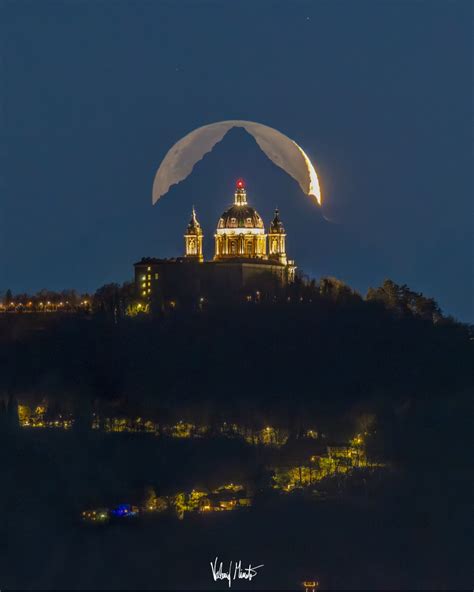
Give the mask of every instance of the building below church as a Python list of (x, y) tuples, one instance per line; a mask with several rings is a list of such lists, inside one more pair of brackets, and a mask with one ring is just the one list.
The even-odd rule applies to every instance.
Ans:
[(296, 267), (294, 261), (287, 259), (285, 242), (286, 234), (277, 209), (266, 234), (263, 220), (256, 210), (248, 204), (244, 181), (240, 178), (236, 184), (234, 203), (220, 216), (214, 236), (215, 242), (215, 253), (212, 261), (204, 261), (203, 250), (203, 232), (194, 209), (184, 235), (184, 256), (171, 259), (145, 258), (135, 264), (135, 287), (140, 299), (162, 309), (178, 306), (197, 306), (205, 301), (216, 302), (232, 300), (253, 299), (261, 293), (270, 294), (278, 292), (279, 288), (294, 281)]

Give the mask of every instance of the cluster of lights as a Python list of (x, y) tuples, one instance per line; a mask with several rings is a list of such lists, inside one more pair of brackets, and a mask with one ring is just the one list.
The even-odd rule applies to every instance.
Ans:
[[(209, 428), (205, 425), (199, 425), (187, 422), (181, 420), (171, 425), (163, 425), (145, 418), (139, 417), (132, 418), (126, 417), (100, 417), (94, 414), (92, 420), (92, 429), (102, 429), (106, 432), (148, 433), (163, 434), (172, 438), (200, 438), (206, 435)], [(248, 444), (281, 447), (288, 441), (289, 433), (287, 429), (273, 427), (268, 425), (258, 431), (235, 423), (229, 424), (225, 421), (220, 427), (220, 432), (223, 436), (232, 438), (239, 437), (244, 439)], [(45, 405), (39, 406), (33, 409), (21, 403), (18, 407), (18, 419), (21, 427), (62, 427), (67, 429), (71, 427), (74, 421), (73, 417), (64, 418), (61, 414), (45, 423), (44, 419), (47, 409)], [(313, 438), (319, 433), (315, 430), (307, 430), (303, 437), (308, 438)], [(228, 488), (233, 488), (232, 482)]]
[[(183, 518), (185, 512), (217, 512), (228, 511), (251, 506), (251, 499), (244, 495), (244, 486), (232, 484), (224, 484), (211, 493), (197, 489), (193, 489), (189, 492), (179, 492), (171, 496), (157, 497), (152, 489), (148, 498), (141, 507), (126, 503), (117, 505), (111, 509), (107, 508), (102, 508), (94, 510), (86, 510), (81, 513), (83, 521), (90, 523), (105, 523), (114, 518), (133, 518), (145, 513), (162, 512), (169, 509), (174, 509), (179, 518)], [(236, 495), (228, 499), (219, 499), (219, 495), (231, 493)], [(238, 496), (239, 493), (245, 497)]]
[(213, 493), (216, 494), (220, 493), (224, 491), (236, 492), (243, 491), (244, 487), (243, 486), (239, 484), (234, 484), (233, 482), (229, 482), (231, 483), (224, 484), (213, 490)]
[(55, 419), (49, 419), (45, 418), (47, 409), (45, 405), (39, 405), (33, 410), (26, 405), (18, 404), (18, 417), (19, 425), (24, 428), (57, 428), (69, 430), (73, 424), (72, 418), (64, 418), (60, 413)]
[(385, 466), (381, 463), (376, 463), (368, 460), (363, 447), (363, 438), (361, 434), (357, 434), (347, 445), (339, 446), (328, 446), (326, 455), (313, 455), (309, 457), (309, 464), (298, 465), (283, 469), (279, 467), (275, 467), (275, 474), (273, 487), (288, 493), (296, 489), (307, 487), (326, 477), (333, 476), (340, 473), (349, 473), (355, 469), (366, 467), (377, 468)]
[(110, 518), (110, 514), (108, 509), (102, 508), (104, 509), (83, 511), (81, 515), (83, 520), (87, 522), (91, 522), (96, 523), (96, 522), (103, 523), (108, 522)]
[[(152, 277), (151, 270), (151, 266), (147, 266), (147, 273), (141, 276), (141, 293), (143, 297), (149, 297), (151, 293), (151, 281)], [(155, 273), (155, 274), (155, 279), (159, 278), (157, 273)]]
[(360, 446), (363, 444), (364, 440), (364, 435), (359, 433), (349, 442), (354, 446)]
[[(67, 308), (71, 306), (71, 304), (69, 301), (65, 301), (53, 302), (49, 300), (45, 302), (46, 301), (40, 301), (36, 303), (31, 300), (27, 302), (18, 302), (12, 301), (6, 304), (0, 303), (0, 310), (4, 311), (8, 309), (22, 310), (26, 308), (27, 309), (38, 308), (42, 310), (47, 310), (54, 311), (61, 308)], [(82, 300), (79, 304), (80, 307), (88, 307), (90, 304), (89, 300)]]
[(305, 592), (315, 592), (318, 587), (319, 589), (319, 582), (316, 580), (309, 580), (307, 581), (303, 581), (302, 583), (303, 589), (304, 587)]

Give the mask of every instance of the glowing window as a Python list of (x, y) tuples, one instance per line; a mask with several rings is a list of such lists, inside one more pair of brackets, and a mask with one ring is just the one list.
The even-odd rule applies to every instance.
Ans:
[(154, 274), (154, 279), (157, 280), (159, 276), (159, 274), (157, 273)]
[(147, 267), (147, 271), (151, 271), (151, 267)]

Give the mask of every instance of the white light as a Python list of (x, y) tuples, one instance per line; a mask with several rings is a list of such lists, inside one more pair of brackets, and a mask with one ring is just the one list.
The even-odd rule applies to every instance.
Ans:
[(297, 147), (300, 151), (305, 161), (308, 171), (310, 178), (310, 184), (308, 192), (308, 195), (311, 195), (315, 197), (319, 205), (322, 203), (318, 177), (314, 168), (310, 160), (304, 151), (297, 143), (293, 141), (293, 142)]

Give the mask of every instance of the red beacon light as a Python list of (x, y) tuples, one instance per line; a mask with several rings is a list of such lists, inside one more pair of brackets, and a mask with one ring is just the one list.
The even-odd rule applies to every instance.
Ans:
[(244, 189), (245, 187), (245, 183), (243, 179), (241, 178), (239, 178), (236, 183), (236, 188), (239, 189)]

